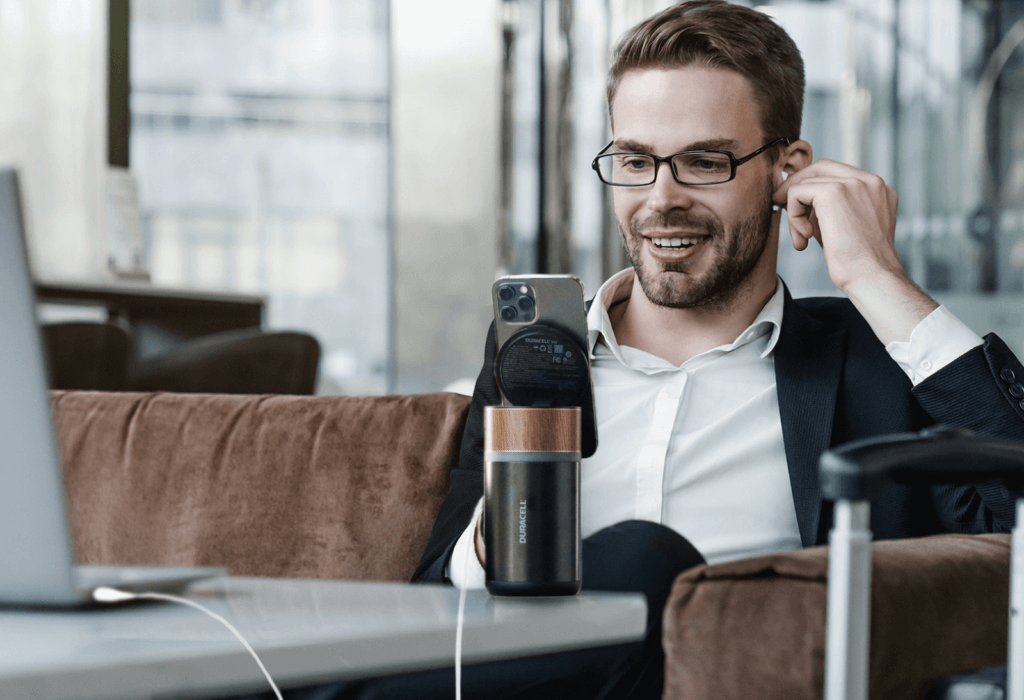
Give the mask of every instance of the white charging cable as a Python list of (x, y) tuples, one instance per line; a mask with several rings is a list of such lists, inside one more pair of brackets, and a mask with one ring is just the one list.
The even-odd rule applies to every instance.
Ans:
[(467, 581), (471, 554), (475, 553), (475, 535), (478, 520), (483, 510), (484, 502), (482, 498), (478, 503), (471, 518), (474, 530), (471, 544), (467, 549), (463, 560), (462, 575), (462, 584), (460, 591), (457, 619), (455, 659), (455, 700), (461, 700), (461, 688), (462, 666), (461, 662), (465, 604), (468, 586)]
[(112, 603), (140, 599), (149, 599), (180, 603), (200, 610), (225, 625), (245, 647), (254, 658), (270, 684), (278, 700), (283, 700), (282, 694), (254, 650), (234, 626), (221, 616), (197, 603), (187, 599), (171, 595), (151, 592), (137, 593), (130, 593), (106, 586), (97, 588), (93, 592), (93, 597), (97, 602), (106, 603)]
[[(141, 599), (149, 599), (180, 603), (198, 609), (225, 625), (245, 647), (253, 657), (270, 684), (278, 700), (283, 700), (282, 694), (256, 653), (236, 628), (223, 617), (191, 600), (171, 595), (152, 592), (138, 593), (131, 593), (104, 586), (93, 590), (93, 599), (102, 603), (113, 603)], [(462, 645), (466, 597), (468, 588), (465, 584), (468, 578), (470, 557), (475, 551), (475, 525), (482, 512), (484, 503), (482, 498), (475, 508), (471, 521), (474, 525), (473, 541), (466, 551), (463, 561), (462, 572), (463, 585), (460, 590), (457, 618), (455, 660), (455, 700), (461, 700)]]

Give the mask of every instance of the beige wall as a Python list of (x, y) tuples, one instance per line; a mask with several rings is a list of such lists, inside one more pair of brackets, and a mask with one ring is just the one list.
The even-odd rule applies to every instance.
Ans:
[(103, 274), (105, 249), (103, 226), (106, 166), (106, 0), (0, 0), (0, 163), (13, 163), (19, 170), (34, 273), (44, 277), (83, 277)]
[(395, 277), (398, 390), (403, 393), (436, 390), (457, 379), (476, 376), (481, 363), (484, 334), (492, 314), (489, 297), (495, 269), (498, 216), (498, 139), (500, 84), (500, 29), (497, 0), (447, 0), (431, 3), (414, 0), (392, 0)]

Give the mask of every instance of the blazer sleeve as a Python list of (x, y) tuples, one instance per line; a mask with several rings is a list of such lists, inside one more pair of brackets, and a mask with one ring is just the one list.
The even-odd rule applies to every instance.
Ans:
[(412, 582), (450, 583), (444, 573), (456, 541), (468, 525), (476, 505), (483, 493), (483, 411), (486, 406), (500, 405), (500, 397), (493, 376), (496, 342), (494, 325), (492, 321), (485, 340), (483, 366), (477, 379), (461, 444), (458, 467), (451, 472), (448, 494), (442, 504), (422, 558), (412, 578)]
[[(988, 334), (981, 345), (969, 351), (915, 387), (912, 392), (920, 405), (939, 424), (969, 429), (980, 436), (1024, 441), (1024, 366), (997, 335)], [(952, 531), (970, 533), (1009, 531), (1015, 522), (1015, 501), (1018, 495), (997, 484), (978, 484), (973, 486), (935, 487), (933, 493), (939, 516)]]

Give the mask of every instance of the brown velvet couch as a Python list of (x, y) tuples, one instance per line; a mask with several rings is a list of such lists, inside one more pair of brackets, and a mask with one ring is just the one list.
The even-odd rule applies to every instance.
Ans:
[[(407, 581), (415, 568), (448, 485), (448, 473), (455, 465), (470, 399), (449, 393), (363, 398), (81, 392), (53, 392), (53, 403), (78, 556), (81, 563), (224, 565), (235, 575)], [(664, 614), (665, 698), (702, 700), (809, 699), (822, 697), (827, 550), (822, 547), (693, 569), (678, 576)], [(1004, 535), (972, 537), (949, 535), (920, 540), (877, 543), (874, 550), (871, 668), (871, 700), (920, 698), (934, 678), (1006, 661), (1009, 537)]]

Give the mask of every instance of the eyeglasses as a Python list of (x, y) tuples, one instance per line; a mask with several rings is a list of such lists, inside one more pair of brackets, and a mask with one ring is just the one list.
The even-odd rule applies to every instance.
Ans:
[(726, 183), (734, 179), (737, 167), (779, 143), (791, 144), (788, 138), (782, 137), (737, 160), (732, 152), (702, 150), (681, 152), (665, 157), (642, 153), (615, 153), (603, 154), (614, 142), (608, 144), (592, 162), (592, 166), (603, 183), (614, 186), (635, 187), (651, 185), (656, 181), (658, 164), (667, 162), (677, 183), (684, 185), (710, 185)]

